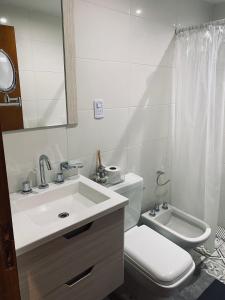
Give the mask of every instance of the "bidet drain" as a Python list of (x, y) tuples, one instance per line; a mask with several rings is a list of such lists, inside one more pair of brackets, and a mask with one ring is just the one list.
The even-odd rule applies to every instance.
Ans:
[(65, 218), (69, 216), (69, 213), (67, 212), (63, 212), (59, 214), (58, 217), (61, 218)]

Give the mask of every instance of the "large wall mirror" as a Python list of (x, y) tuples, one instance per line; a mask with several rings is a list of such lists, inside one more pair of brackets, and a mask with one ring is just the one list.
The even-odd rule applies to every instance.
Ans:
[(0, 121), (3, 125), (3, 130), (8, 130), (23, 129), (64, 125), (76, 123), (76, 104), (75, 81), (75, 71), (70, 68), (75, 68), (71, 62), (72, 58), (70, 54), (74, 50), (73, 39), (74, 41), (72, 10), (73, 0), (43, 0), (39, 1), (33, 0), (0, 0)]

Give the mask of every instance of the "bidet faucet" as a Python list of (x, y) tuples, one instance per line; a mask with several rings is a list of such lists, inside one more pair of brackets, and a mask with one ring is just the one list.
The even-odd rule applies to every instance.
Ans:
[(168, 202), (164, 201), (162, 205), (162, 208), (166, 210), (168, 209)]
[(40, 156), (39, 159), (40, 176), (41, 184), (39, 185), (39, 189), (44, 189), (49, 187), (49, 185), (46, 181), (44, 165), (45, 162), (46, 165), (48, 170), (52, 170), (52, 168), (49, 158), (45, 155), (44, 154)]

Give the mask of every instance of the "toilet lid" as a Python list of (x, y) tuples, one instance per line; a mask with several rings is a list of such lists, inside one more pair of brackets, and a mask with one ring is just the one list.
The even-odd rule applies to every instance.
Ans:
[(138, 227), (136, 226), (125, 233), (125, 254), (128, 259), (146, 274), (158, 283), (166, 285), (170, 285), (174, 283), (184, 276), (193, 266), (193, 260), (190, 254), (166, 238), (150, 228), (144, 225)]

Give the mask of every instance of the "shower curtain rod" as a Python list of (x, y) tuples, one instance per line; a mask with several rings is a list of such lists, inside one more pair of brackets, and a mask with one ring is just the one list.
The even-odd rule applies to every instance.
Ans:
[(205, 23), (198, 25), (194, 25), (186, 27), (177, 27), (175, 30), (175, 34), (177, 34), (187, 31), (195, 30), (200, 29), (202, 29), (208, 26), (212, 25), (214, 26), (225, 25), (225, 19), (221, 19), (219, 20), (213, 21)]

